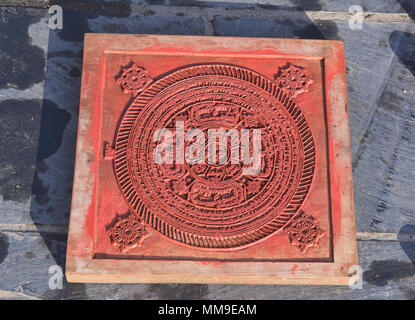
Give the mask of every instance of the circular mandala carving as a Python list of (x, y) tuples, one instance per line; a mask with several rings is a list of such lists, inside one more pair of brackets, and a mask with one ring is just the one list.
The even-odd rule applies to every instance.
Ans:
[[(219, 64), (188, 67), (167, 75), (146, 88), (131, 104), (122, 119), (116, 141), (114, 167), (120, 188), (126, 200), (136, 215), (150, 227), (169, 239), (191, 247), (224, 250), (248, 246), (282, 229), (299, 210), (307, 196), (313, 176), (315, 163), (315, 149), (312, 133), (303, 114), (293, 100), (271, 80), (245, 68)], [(227, 146), (227, 156), (218, 164), (156, 164), (152, 155), (158, 143), (152, 140), (157, 129), (171, 128), (173, 133), (178, 121), (184, 124), (185, 131), (196, 127), (206, 134), (209, 128), (235, 129), (243, 140), (241, 129), (261, 129), (261, 169), (257, 175), (243, 175), (243, 169), (246, 165), (230, 158), (231, 147)], [(206, 157), (206, 146), (200, 145), (199, 155)]]

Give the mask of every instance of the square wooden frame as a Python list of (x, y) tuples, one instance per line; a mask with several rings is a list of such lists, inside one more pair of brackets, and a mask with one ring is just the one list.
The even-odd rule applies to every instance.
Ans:
[[(337, 41), (317, 40), (180, 36), (93, 34), (85, 34), (83, 70), (73, 193), (67, 251), (66, 274), (68, 282), (145, 283), (184, 283), (291, 284), (348, 285), (358, 276), (350, 274), (350, 267), (357, 264), (356, 236), (353, 199), (353, 189), (348, 119), (345, 63), (343, 42)], [(98, 159), (103, 149), (97, 144), (99, 140), (103, 78), (102, 62), (106, 51), (127, 51), (148, 50), (155, 47), (162, 51), (174, 49), (178, 52), (236, 54), (254, 54), (259, 57), (272, 54), (318, 58), (322, 59), (324, 74), (325, 101), (327, 116), (329, 174), (331, 198), (333, 240), (333, 262), (225, 262), (207, 263), (199, 261), (102, 259), (94, 258), (94, 217), (96, 208)]]

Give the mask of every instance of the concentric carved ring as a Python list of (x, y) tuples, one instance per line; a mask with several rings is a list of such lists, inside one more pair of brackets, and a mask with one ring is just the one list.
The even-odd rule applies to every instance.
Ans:
[[(246, 68), (220, 64), (190, 66), (169, 74), (150, 85), (132, 102), (122, 119), (116, 140), (114, 166), (120, 188), (131, 209), (150, 227), (171, 240), (193, 247), (211, 249), (233, 249), (248, 246), (282, 229), (299, 210), (307, 196), (313, 176), (315, 164), (315, 148), (312, 133), (302, 112), (292, 99), (273, 81)], [(209, 128), (242, 129), (261, 129), (261, 169), (257, 175), (244, 175), (242, 171), (245, 164), (232, 161), (228, 156), (221, 165), (199, 164), (156, 164), (153, 156), (157, 143), (152, 140), (157, 129), (175, 128), (177, 121), (184, 123), (185, 129), (197, 128), (205, 133)]]

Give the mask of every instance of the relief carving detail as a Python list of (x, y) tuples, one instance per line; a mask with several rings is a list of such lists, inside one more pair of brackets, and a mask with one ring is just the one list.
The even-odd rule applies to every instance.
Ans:
[(303, 67), (294, 65), (288, 62), (285, 66), (280, 67), (277, 74), (275, 78), (276, 83), (287, 92), (294, 98), (298, 95), (307, 91), (309, 87), (313, 82), (308, 73)]
[(144, 224), (142, 220), (138, 218), (133, 214), (130, 213), (129, 215), (125, 217), (119, 216), (113, 225), (108, 229), (108, 233), (111, 242), (114, 246), (118, 247), (121, 252), (134, 248), (140, 247), (144, 241), (149, 235)]
[[(316, 159), (314, 137), (306, 119), (300, 108), (291, 98), (306, 90), (311, 81), (304, 69), (289, 64), (287, 68), (282, 68), (277, 81), (273, 81), (247, 68), (223, 64), (198, 65), (179, 69), (160, 78), (149, 87), (150, 78), (145, 70), (133, 63), (128, 69), (123, 68), (117, 81), (126, 93), (131, 93), (135, 97), (122, 117), (114, 147), (114, 170), (120, 188), (135, 217), (170, 240), (195, 248), (214, 250), (236, 249), (246, 247), (284, 228), (299, 211), (308, 194), (313, 177)], [(198, 127), (205, 135), (208, 128), (235, 129), (242, 134), (241, 129), (262, 129), (261, 171), (256, 175), (242, 175), (245, 163), (232, 161), (229, 156), (221, 165), (212, 165), (207, 162), (190, 164), (159, 164), (154, 161), (153, 153), (158, 144), (153, 139), (155, 131), (161, 128), (173, 129), (180, 120), (185, 130)], [(131, 239), (117, 227), (113, 237), (115, 243), (126, 246), (124, 239)], [(289, 233), (293, 243), (301, 241), (295, 230), (294, 225)], [(203, 146), (192, 145), (205, 158), (206, 152)], [(320, 228), (314, 227), (315, 238), (320, 238)], [(301, 245), (301, 250), (310, 246), (308, 242)]]
[(130, 63), (129, 65), (125, 66), (121, 69), (120, 73), (116, 79), (117, 83), (118, 83), (125, 94), (129, 94), (133, 96), (137, 95), (141, 92), (151, 83), (152, 79), (145, 68), (139, 66), (134, 63)]
[(289, 239), (292, 245), (299, 247), (300, 251), (304, 253), (310, 249), (319, 245), (321, 238), (326, 234), (319, 226), (317, 219), (309, 215), (303, 213), (298, 216), (294, 218), (290, 225), (285, 228), (285, 230), (288, 234)]

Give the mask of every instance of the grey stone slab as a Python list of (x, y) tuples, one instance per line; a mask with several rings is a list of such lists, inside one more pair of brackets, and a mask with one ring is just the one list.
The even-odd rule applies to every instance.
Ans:
[[(203, 0), (129, 0), (128, 3), (132, 5), (164, 5), (171, 6), (221, 8), (236, 9), (234, 8), (276, 10), (289, 8), (294, 10), (327, 11), (348, 12), (351, 5), (360, 5), (364, 11), (388, 13), (415, 13), (415, 4), (410, 0), (400, 0), (396, 1), (390, 0), (346, 0), (342, 1), (322, 0), (262, 0), (258, 1), (244, 0), (211, 0), (209, 1)], [(92, 0), (74, 0), (70, 1), (64, 0), (50, 0), (51, 4), (56, 3), (69, 5), (73, 6), (78, 3), (83, 4), (95, 3), (98, 1)], [(111, 3), (121, 3), (126, 1), (114, 0), (105, 0), (98, 2)]]
[(322, 0), (262, 0), (258, 1), (244, 0), (211, 0), (209, 1), (201, 0), (102, 0), (3, 0), (0, 5), (7, 6), (16, 6), (46, 8), (48, 6), (56, 4), (60, 5), (65, 9), (71, 9), (86, 10), (91, 9), (109, 12), (113, 12), (119, 10), (123, 10), (128, 7), (135, 6), (148, 6), (157, 5), (183, 7), (216, 8), (239, 9), (258, 9), (275, 10), (286, 9), (295, 10), (320, 11), (349, 12), (349, 8), (354, 5), (359, 5), (364, 12), (389, 13), (404, 13), (415, 14), (415, 5), (413, 1), (409, 0), (346, 0), (342, 1)]
[(356, 215), (358, 231), (387, 232), (398, 232), (405, 224), (415, 224), (415, 217), (413, 192), (415, 177), (415, 143), (414, 136), (415, 106), (413, 102), (415, 98), (415, 76), (413, 61), (408, 57), (414, 54), (415, 42), (414, 24), (401, 28), (392, 28), (384, 32), (385, 40), (378, 36), (379, 28), (372, 27), (364, 38), (368, 40), (359, 46), (357, 40), (346, 46), (346, 59), (348, 63), (349, 107), (352, 138), (352, 149)]
[(162, 284), (70, 284), (64, 281), (62, 289), (53, 289), (49, 288), (49, 282), (54, 272), (49, 273), (50, 268), (56, 265), (62, 266), (64, 271), (64, 259), (66, 244), (66, 235), (52, 234), (48, 233), (41, 236), (37, 233), (1, 232), (0, 237), (0, 299), (7, 294), (8, 299), (12, 293), (20, 300), (22, 293), (28, 298), (57, 299), (415, 299), (415, 247), (414, 242), (403, 242), (363, 241), (358, 242), (359, 262), (363, 272), (362, 289), (352, 289), (348, 287), (332, 286), (281, 286), (269, 285), (265, 286), (255, 285), (184, 285)]
[(5, 6), (25, 7), (31, 7), (46, 8), (50, 2), (49, 0), (2, 0), (0, 4), (0, 5)]
[(0, 121), (1, 125), (0, 138), (2, 142), (0, 146), (0, 200), (1, 222), (9, 222), (16, 221), (28, 223), (32, 222), (30, 215), (30, 202), (35, 174), (36, 161), (42, 114), (43, 95), (48, 37), (49, 30), (46, 25), (47, 10), (0, 7)]
[(191, 1), (185, 0), (171, 0), (166, 2), (170, 4), (179, 5), (210, 6), (219, 7), (217, 6), (230, 7), (241, 7), (262, 8), (272, 10), (272, 9), (276, 10), (286, 8), (295, 8), (303, 10), (318, 11), (326, 11), (349, 12), (350, 5), (360, 5), (364, 11), (388, 13), (415, 13), (415, 4), (409, 0), (401, 0), (397, 1), (385, 0), (380, 1), (372, 0), (346, 0), (342, 1), (320, 0), (264, 0), (260, 1), (238, 0), (223, 1), (219, 0), (204, 1), (202, 0)]

